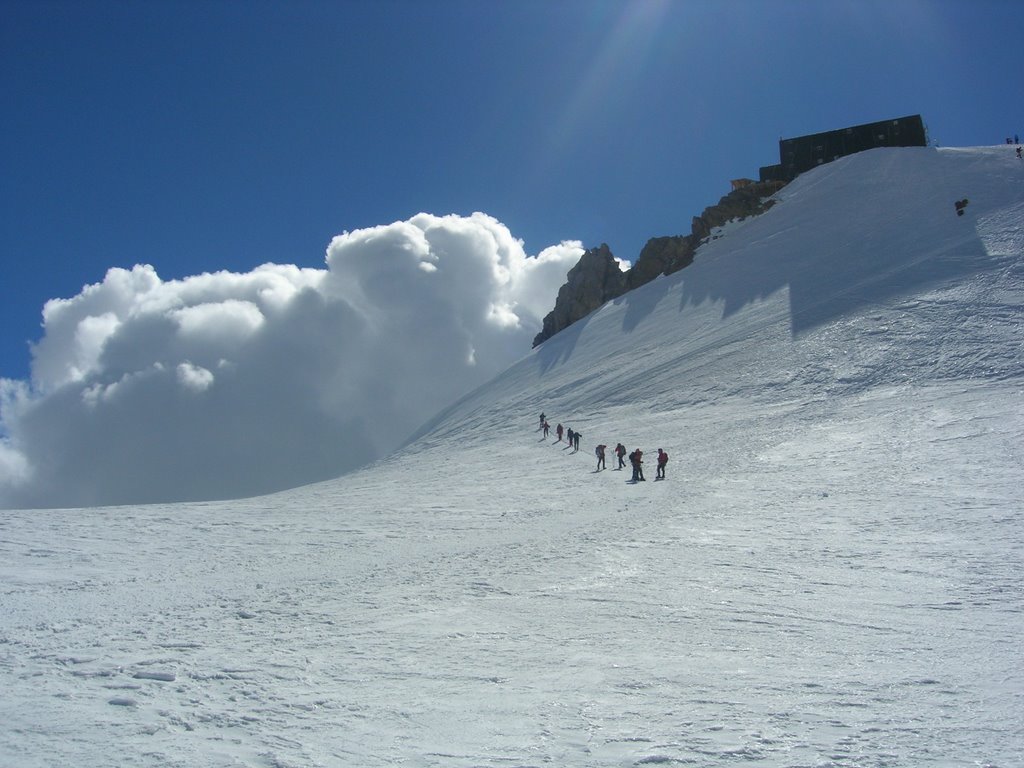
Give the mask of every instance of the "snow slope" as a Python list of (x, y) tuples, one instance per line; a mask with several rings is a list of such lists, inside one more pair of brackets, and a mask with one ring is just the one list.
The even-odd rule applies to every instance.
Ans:
[[(550, 340), (487, 385), (442, 413), (399, 453), (361, 472), (275, 496), (223, 503), (1, 513), (0, 530), (0, 765), (279, 766), (1016, 766), (1024, 753), (1024, 539), (1020, 490), (1024, 485), (1021, 322), (1024, 293), (1024, 167), (1006, 147), (878, 150), (843, 159), (797, 179), (766, 215), (729, 226), (699, 251), (693, 266), (622, 297)], [(595, 470), (592, 445), (618, 442), (671, 454), (667, 482), (627, 483), (627, 472)], [(584, 434), (578, 454), (535, 431), (540, 411)], [(955, 216), (953, 201), (969, 198), (966, 216)]]

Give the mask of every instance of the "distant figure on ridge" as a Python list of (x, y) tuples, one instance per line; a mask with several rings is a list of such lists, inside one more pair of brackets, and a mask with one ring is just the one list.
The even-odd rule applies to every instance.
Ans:
[(656, 480), (661, 479), (661, 480), (665, 479), (665, 469), (668, 459), (668, 454), (659, 447), (658, 451)]
[(1024, 156), (1022, 156), (1022, 147), (1017, 145), (1016, 150), (1016, 156), (1020, 159), (1024, 159)]
[(618, 464), (617, 469), (621, 469), (625, 467), (624, 457), (626, 456), (627, 450), (621, 442), (616, 444), (615, 453), (618, 460)]
[(595, 447), (595, 453), (597, 457), (597, 471), (604, 469), (606, 469), (605, 456), (606, 445), (602, 444)]

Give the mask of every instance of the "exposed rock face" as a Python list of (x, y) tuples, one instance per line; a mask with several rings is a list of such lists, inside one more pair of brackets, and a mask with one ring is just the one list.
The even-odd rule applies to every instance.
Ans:
[(706, 208), (700, 216), (692, 218), (691, 234), (653, 238), (647, 242), (633, 266), (627, 273), (622, 273), (607, 244), (587, 251), (567, 275), (567, 283), (560, 288), (554, 309), (544, 318), (542, 331), (534, 338), (534, 347), (609, 301), (662, 275), (671, 274), (691, 264), (697, 247), (709, 237), (714, 229), (732, 220), (760, 214), (769, 209), (774, 201), (767, 199), (786, 184), (780, 181), (763, 181), (740, 187), (721, 198), (717, 205)]
[(544, 318), (542, 331), (535, 337), (533, 347), (597, 309), (606, 302), (621, 295), (627, 290), (625, 276), (606, 243), (599, 247), (588, 250), (581, 256), (580, 260), (567, 274), (567, 282), (560, 288), (554, 309)]
[(654, 279), (661, 274), (670, 274), (692, 263), (697, 240), (691, 236), (669, 236), (650, 239), (645, 245), (635, 263), (627, 274), (628, 291), (638, 287)]
[(740, 187), (722, 197), (717, 205), (706, 208), (701, 216), (692, 218), (691, 234), (700, 241), (710, 236), (712, 229), (734, 219), (757, 215), (769, 209), (775, 203), (769, 197), (786, 185), (783, 181), (763, 181)]

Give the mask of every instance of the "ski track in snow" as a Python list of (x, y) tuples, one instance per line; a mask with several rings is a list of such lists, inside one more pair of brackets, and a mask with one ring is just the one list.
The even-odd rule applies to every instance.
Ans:
[[(398, 455), (341, 479), (263, 498), (220, 503), (0, 513), (0, 765), (276, 766), (878, 766), (1016, 766), (1024, 753), (1024, 530), (1021, 525), (1024, 449), (1021, 367), (1021, 184), (978, 193), (980, 183), (1014, 172), (994, 149), (924, 154), (865, 153), (798, 180), (767, 215), (732, 226), (700, 252), (694, 266), (612, 303), (535, 351), (494, 382), (455, 405)], [(939, 217), (930, 240), (914, 206), (872, 236), (891, 243), (908, 227), (922, 243), (879, 282), (852, 280), (830, 289), (857, 296), (857, 308), (823, 320), (820, 305), (800, 304), (818, 323), (794, 322), (795, 283), (770, 289), (772, 265), (815, 238), (796, 226), (852, 199), (894, 164), (896, 180), (911, 176), (917, 188), (968, 187), (977, 238), (951, 244)], [(731, 253), (774, 254), (749, 282), (748, 298), (723, 313), (723, 297), (695, 293), (727, 273)], [(647, 483), (629, 485), (629, 469), (595, 472), (594, 444), (644, 448)], [(579, 453), (540, 435), (535, 421), (540, 411), (583, 434)], [(653, 456), (660, 445), (672, 455), (665, 482), (654, 482)], [(978, 262), (954, 278), (938, 262), (952, 257)], [(925, 263), (933, 278), (890, 289)], [(829, 236), (857, 247), (837, 223)]]

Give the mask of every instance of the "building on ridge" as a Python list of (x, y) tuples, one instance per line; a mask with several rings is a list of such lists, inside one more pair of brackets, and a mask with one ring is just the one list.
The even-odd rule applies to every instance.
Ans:
[(928, 142), (925, 126), (920, 114), (787, 139), (781, 139), (779, 143), (780, 161), (778, 165), (768, 166), (760, 168), (760, 181), (790, 181), (801, 173), (844, 156), (879, 147), (898, 147), (927, 146)]

